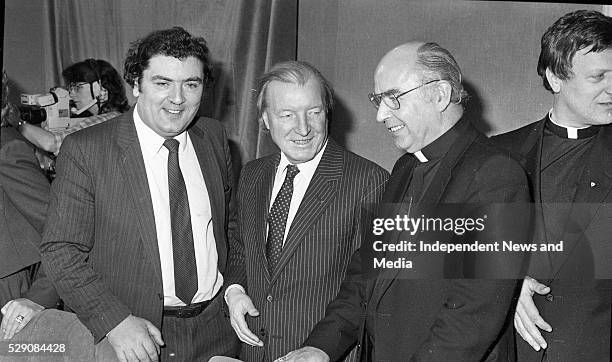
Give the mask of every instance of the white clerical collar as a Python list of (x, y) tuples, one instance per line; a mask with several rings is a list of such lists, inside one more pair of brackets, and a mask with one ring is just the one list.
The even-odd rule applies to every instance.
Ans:
[(553, 117), (553, 109), (551, 108), (548, 114), (550, 120), (553, 126), (552, 130), (556, 134), (562, 137), (570, 139), (577, 139), (586, 138), (592, 135), (593, 132), (584, 132), (591, 127), (590, 126), (580, 127), (574, 127), (562, 125), (555, 121)]
[(425, 163), (429, 161), (420, 149), (419, 151), (418, 151), (412, 154), (422, 163)]

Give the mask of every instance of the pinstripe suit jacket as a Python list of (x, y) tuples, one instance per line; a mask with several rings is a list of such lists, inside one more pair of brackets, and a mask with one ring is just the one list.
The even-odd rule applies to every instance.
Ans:
[[(129, 112), (99, 125), (93, 126), (68, 136), (63, 144), (57, 163), (57, 176), (52, 186), (48, 220), (41, 248), (43, 262), (47, 263), (49, 274), (62, 298), (92, 333), (97, 343), (113, 328), (130, 314), (147, 319), (160, 329), (163, 309), (163, 291), (160, 261), (152, 203), (143, 158), (134, 124), (132, 108)], [(228, 206), (231, 198), (232, 175), (229, 149), (222, 126), (216, 120), (201, 118), (192, 123), (188, 131), (199, 161), (210, 198), (218, 259), (218, 267), (221, 273), (225, 273), (228, 251), (226, 232), (234, 223), (235, 215)]]
[(242, 284), (260, 313), (259, 317), (247, 319), (249, 327), (264, 343), (264, 347), (254, 347), (243, 344), (241, 358), (247, 361), (273, 360), (300, 346), (316, 322), (323, 317), (326, 305), (335, 297), (352, 254), (360, 246), (359, 223), (360, 205), (364, 202), (379, 202), (388, 174), (385, 170), (373, 163), (345, 150), (330, 138), (327, 146), (289, 230), (278, 265), (272, 275), (269, 271), (265, 254), (267, 218), (275, 172), (280, 158), (280, 153), (250, 162), (242, 170), (239, 186), (239, 232), (237, 236), (243, 247), (243, 275), (232, 281)]

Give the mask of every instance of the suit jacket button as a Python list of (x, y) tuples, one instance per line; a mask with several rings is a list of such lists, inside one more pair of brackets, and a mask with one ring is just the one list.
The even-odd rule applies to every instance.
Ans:
[(259, 332), (261, 333), (259, 333), (261, 337), (265, 337), (266, 336), (266, 332), (264, 328), (261, 328)]
[(273, 301), (273, 297), (272, 295), (268, 295), (266, 298), (266, 299), (268, 302), (272, 302)]
[(548, 294), (547, 293), (546, 298), (549, 302), (553, 302), (554, 300), (554, 296), (552, 294)]

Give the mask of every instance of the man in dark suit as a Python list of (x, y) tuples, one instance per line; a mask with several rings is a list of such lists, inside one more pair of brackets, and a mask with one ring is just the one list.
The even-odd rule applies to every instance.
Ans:
[[(385, 255), (392, 259), (398, 256), (415, 257), (412, 268), (375, 268), (367, 253), (355, 254), (338, 296), (327, 308), (325, 317), (315, 327), (301, 349), (286, 356), (284, 360), (309, 360), (316, 361), (339, 360), (352, 345), (360, 344), (362, 361), (391, 361), (427, 360), (438, 361), (473, 361), (506, 357), (491, 355), (490, 351), (501, 333), (512, 302), (512, 297), (520, 271), (522, 259), (521, 254), (504, 256), (500, 253), (466, 253), (448, 254), (404, 253), (391, 251)], [(420, 206), (441, 206), (453, 203), (466, 206), (528, 201), (525, 175), (519, 164), (497, 149), (464, 118), (461, 102), (466, 95), (461, 84), (461, 74), (457, 63), (449, 52), (435, 43), (412, 42), (399, 46), (385, 55), (378, 65), (375, 75), (375, 94), (370, 94), (370, 99), (378, 110), (377, 120), (385, 125), (397, 146), (407, 152), (395, 164), (383, 197), (383, 203), (400, 203), (408, 215), (420, 217)], [(512, 227), (501, 218), (487, 221), (482, 241), (501, 240)], [(394, 242), (422, 240), (402, 232)], [(460, 237), (451, 239), (448, 243), (459, 243), (468, 240)], [(498, 277), (508, 279), (471, 279)], [(518, 219), (525, 218), (521, 215), (513, 215)]]
[[(499, 144), (517, 154), (528, 173), (532, 197), (539, 205), (534, 240), (543, 243), (564, 243), (562, 251), (532, 253), (528, 275), (523, 284), (514, 320), (517, 337), (517, 352), (520, 361), (610, 361), (610, 342), (612, 291), (612, 242), (612, 212), (609, 207), (612, 197), (612, 33), (612, 19), (598, 12), (582, 10), (566, 14), (555, 22), (542, 37), (538, 69), (545, 88), (553, 93), (553, 107), (543, 119), (514, 131), (495, 137)], [(549, 332), (542, 335), (540, 329)]]
[(32, 144), (22, 137), (17, 128), (20, 121), (18, 113), (8, 102), (8, 79), (3, 71), (2, 88), (2, 125), (0, 136), (0, 304), (1, 310), (0, 339), (10, 339), (17, 333), (42, 309), (55, 307), (58, 301), (58, 296), (53, 286), (39, 267), (40, 256), (38, 249), (45, 220), (49, 196), (50, 183), (41, 169)]
[(154, 32), (131, 45), (125, 63), (125, 79), (133, 88), (137, 103), (133, 109), (119, 117), (70, 135), (63, 144), (57, 164), (57, 176), (53, 184), (48, 221), (41, 248), (43, 261), (49, 266), (48, 271), (62, 298), (91, 332), (96, 343), (106, 337), (120, 360), (157, 360), (160, 352), (162, 359), (205, 360), (214, 355), (234, 355), (237, 339), (221, 309), (223, 300), (222, 289), (229, 249), (226, 232), (235, 225), (235, 212), (230, 205), (233, 184), (229, 149), (223, 128), (217, 121), (205, 118), (195, 119), (205, 85), (211, 78), (208, 49), (203, 38), (195, 37), (179, 27)]
[[(275, 64), (261, 79), (258, 88), (258, 108), (260, 120), (281, 152), (251, 162), (245, 166), (241, 173), (238, 196), (239, 214), (239, 232), (237, 236), (243, 251), (242, 259), (236, 261), (242, 272), (228, 288), (226, 299), (229, 307), (232, 324), (243, 344), (241, 358), (247, 361), (271, 361), (300, 346), (316, 322), (323, 317), (326, 306), (336, 295), (352, 254), (361, 245), (359, 225), (362, 204), (379, 202), (389, 173), (377, 165), (344, 149), (328, 136), (328, 118), (332, 109), (333, 97), (331, 87), (317, 69), (305, 62), (292, 61)], [(284, 198), (287, 213), (279, 217), (277, 207)]]

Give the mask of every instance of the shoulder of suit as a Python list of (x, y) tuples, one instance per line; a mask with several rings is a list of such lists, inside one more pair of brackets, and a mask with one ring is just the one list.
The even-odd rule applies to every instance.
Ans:
[(464, 168), (469, 172), (473, 172), (479, 174), (493, 175), (501, 177), (506, 177), (510, 178), (517, 177), (521, 178), (524, 173), (517, 154), (500, 147), (495, 141), (484, 137), (477, 137), (467, 151), (463, 159)]
[(379, 165), (372, 161), (364, 157), (347, 150), (343, 148), (345, 155), (345, 168), (348, 170), (353, 169), (358, 172), (356, 177), (365, 177), (369, 176), (373, 174), (379, 174), (385, 178), (389, 176), (388, 171), (383, 168)]
[(90, 138), (102, 140), (101, 136), (102, 137), (111, 135), (116, 132), (118, 132), (118, 129), (123, 122), (133, 122), (130, 111), (128, 111), (115, 117), (105, 121), (82, 129), (76, 132), (67, 135), (65, 140), (72, 139), (90, 139)]
[(196, 132), (203, 132), (208, 134), (214, 137), (224, 137), (225, 131), (224, 127), (218, 120), (211, 118), (201, 116), (196, 120), (192, 124), (190, 129)]
[(521, 143), (524, 142), (528, 135), (532, 133), (537, 131), (540, 126), (544, 121), (542, 118), (541, 120), (528, 124), (517, 129), (493, 136), (491, 139), (497, 144), (505, 148), (509, 148), (516, 147), (517, 143)]

